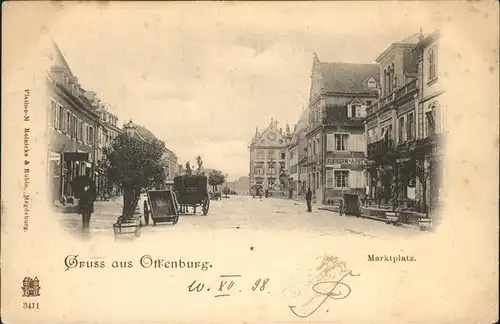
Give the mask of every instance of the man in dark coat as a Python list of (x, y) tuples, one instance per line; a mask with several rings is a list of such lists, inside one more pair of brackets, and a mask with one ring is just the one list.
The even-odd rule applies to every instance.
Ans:
[(83, 186), (82, 190), (80, 194), (79, 207), (79, 212), (82, 216), (82, 233), (89, 233), (89, 228), (91, 215), (94, 211), (94, 185), (90, 182)]
[(312, 201), (312, 192), (310, 187), (308, 187), (308, 189), (306, 193), (307, 212), (312, 212), (311, 199)]
[(267, 189), (265, 189), (265, 198), (268, 198), (269, 192), (269, 190)]

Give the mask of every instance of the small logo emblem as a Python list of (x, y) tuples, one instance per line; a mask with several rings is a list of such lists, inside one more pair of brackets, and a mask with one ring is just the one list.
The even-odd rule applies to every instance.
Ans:
[(22, 289), (23, 291), (23, 297), (35, 297), (40, 296), (40, 291), (41, 287), (39, 285), (39, 280), (36, 276), (35, 278), (25, 277), (23, 281)]

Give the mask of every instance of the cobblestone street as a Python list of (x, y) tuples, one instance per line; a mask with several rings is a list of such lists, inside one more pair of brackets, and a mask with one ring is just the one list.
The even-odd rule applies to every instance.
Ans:
[[(196, 215), (191, 214), (181, 215), (178, 224), (161, 223), (154, 227), (151, 221), (149, 225), (142, 228), (143, 233), (164, 232), (213, 231), (235, 230), (248, 231), (267, 231), (284, 230), (316, 233), (321, 236), (328, 235), (360, 235), (370, 238), (392, 238), (396, 236), (407, 237), (414, 235), (426, 235), (417, 229), (406, 227), (389, 225), (383, 222), (351, 216), (341, 216), (337, 213), (318, 209), (321, 205), (313, 204), (313, 213), (307, 213), (305, 203), (293, 200), (273, 198), (261, 199), (244, 196), (232, 196), (221, 201), (211, 201), (209, 213), (204, 217), (198, 208)], [(112, 225), (121, 213), (122, 199), (118, 198), (112, 201), (95, 203), (95, 210), (90, 223), (91, 233), (99, 235), (113, 235)], [(79, 235), (81, 229), (81, 216), (76, 214), (60, 214), (62, 226), (68, 231)], [(139, 204), (142, 213), (143, 197)]]

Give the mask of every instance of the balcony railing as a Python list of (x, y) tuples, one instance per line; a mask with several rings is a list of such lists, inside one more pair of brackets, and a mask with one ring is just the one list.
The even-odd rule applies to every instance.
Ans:
[(394, 148), (394, 142), (391, 138), (387, 140), (383, 139), (367, 145), (367, 152), (368, 158), (371, 158), (378, 155), (382, 155), (386, 153), (391, 149)]
[(381, 98), (377, 101), (367, 108), (367, 116), (373, 113), (392, 102), (397, 100), (412, 92), (417, 89), (417, 85), (418, 79), (415, 79), (396, 89), (392, 92), (384, 97)]

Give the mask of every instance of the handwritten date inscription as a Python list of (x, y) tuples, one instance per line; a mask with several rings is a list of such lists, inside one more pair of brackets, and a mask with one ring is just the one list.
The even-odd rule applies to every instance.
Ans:
[[(250, 282), (251, 283), (246, 282), (242, 279), (242, 275), (220, 275), (220, 280), (218, 286), (218, 290), (216, 287), (216, 295), (214, 295), (214, 298), (231, 296), (231, 293), (240, 293), (246, 291), (261, 292), (268, 291), (266, 292), (271, 293), (266, 289), (270, 279), (268, 278), (259, 278)], [(208, 292), (212, 291), (211, 287), (206, 286), (203, 282), (195, 280), (187, 286), (189, 292), (197, 293)]]

